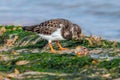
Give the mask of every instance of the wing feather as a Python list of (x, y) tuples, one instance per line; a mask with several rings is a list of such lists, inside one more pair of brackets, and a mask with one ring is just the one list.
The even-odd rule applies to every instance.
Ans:
[(46, 26), (38, 26), (34, 28), (34, 32), (41, 34), (49, 35), (53, 33), (55, 31), (56, 31), (57, 28), (56, 27)]

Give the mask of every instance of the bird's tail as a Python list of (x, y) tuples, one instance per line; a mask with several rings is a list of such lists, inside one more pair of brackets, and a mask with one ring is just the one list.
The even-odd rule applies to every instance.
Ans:
[(22, 29), (28, 31), (33, 31), (33, 26), (22, 26)]
[(26, 27), (28, 26), (21, 26), (23, 30), (26, 30)]

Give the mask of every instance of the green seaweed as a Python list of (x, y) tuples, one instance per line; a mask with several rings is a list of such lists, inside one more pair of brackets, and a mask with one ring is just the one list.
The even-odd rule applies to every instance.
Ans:
[[(14, 35), (12, 36), (14, 39), (14, 36), (18, 36), (18, 38), (15, 42), (13, 47), (12, 45), (12, 50), (7, 50), (9, 51), (4, 51), (0, 52), (0, 72), (7, 73), (14, 73), (14, 70), (17, 69), (22, 73), (29, 71), (43, 72), (47, 72), (63, 74), (63, 73), (70, 74), (72, 75), (63, 76), (47, 75), (43, 75), (43, 77), (36, 77), (32, 76), (29, 78), (26, 77), (22, 80), (31, 80), (35, 79), (48, 80), (74, 80), (78, 79), (85, 80), (98, 80), (119, 78), (120, 68), (120, 58), (115, 59), (111, 60), (106, 60), (108, 59), (102, 60), (95, 60), (98, 62), (94, 63), (93, 64), (94, 59), (92, 59), (89, 55), (87, 56), (78, 57), (78, 56), (70, 54), (57, 54), (42, 52), (32, 53), (19, 53), (18, 55), (14, 55), (12, 52), (12, 51), (13, 50), (30, 49), (30, 50), (38, 48), (42, 51), (43, 47), (47, 44), (47, 41), (42, 39), (33, 44), (31, 43), (34, 42), (38, 37), (39, 36), (35, 33), (29, 32), (22, 30), (20, 26), (8, 25), (6, 26), (0, 26), (0, 28), (3, 27), (5, 27), (7, 31), (1, 36), (0, 37), (0, 46), (4, 46), (6, 40), (11, 38), (10, 35)], [(118, 52), (110, 52), (109, 49), (115, 49), (120, 48), (120, 42), (111, 41), (107, 40), (99, 40), (99, 42), (94, 39), (94, 37), (88, 37), (85, 37), (80, 40), (68, 40), (60, 41), (60, 42), (63, 46), (71, 49), (81, 45), (86, 47), (90, 50), (93, 50), (99, 48), (105, 50), (103, 49), (108, 49), (108, 51), (104, 54), (108, 54), (112, 56), (115, 56), (119, 54), (119, 50)], [(29, 63), (24, 65), (18, 65), (15, 63), (22, 60), (26, 60), (30, 62)], [(8, 60), (2, 60), (1, 55), (7, 56), (10, 59)], [(108, 74), (109, 74), (112, 76), (110, 77), (103, 77), (99, 76), (99, 75)], [(26, 45), (20, 45), (24, 43), (23, 42), (27, 41), (30, 40)], [(90, 39), (92, 43), (90, 43), (90, 41), (86, 38), (89, 38)], [(94, 74), (95, 75), (94, 77), (90, 77)], [(97, 75), (94, 73), (100, 73)], [(103, 53), (104, 52), (100, 52), (99, 54)], [(56, 48), (57, 48), (55, 44), (54, 46)], [(14, 80), (15, 80), (15, 78), (11, 78)], [(14, 30), (12, 29), (17, 28)]]

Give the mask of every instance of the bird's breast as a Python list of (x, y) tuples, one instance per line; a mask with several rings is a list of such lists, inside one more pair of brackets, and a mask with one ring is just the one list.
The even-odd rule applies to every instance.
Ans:
[(44, 39), (53, 41), (54, 40), (64, 40), (66, 39), (62, 36), (61, 29), (62, 28), (59, 28), (51, 34), (49, 35), (44, 34), (40, 34), (38, 35)]

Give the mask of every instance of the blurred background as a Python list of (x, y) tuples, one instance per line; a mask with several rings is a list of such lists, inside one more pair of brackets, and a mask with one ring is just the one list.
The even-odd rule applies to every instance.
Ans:
[(38, 24), (43, 21), (54, 18), (63, 18), (68, 19), (77, 24), (80, 25), (86, 35), (90, 35), (91, 32), (93, 35), (100, 36), (104, 37), (105, 39), (116, 40), (120, 41), (120, 0), (0, 0), (0, 24), (3, 25), (12, 25), (10, 24), (19, 25), (31, 25)]

